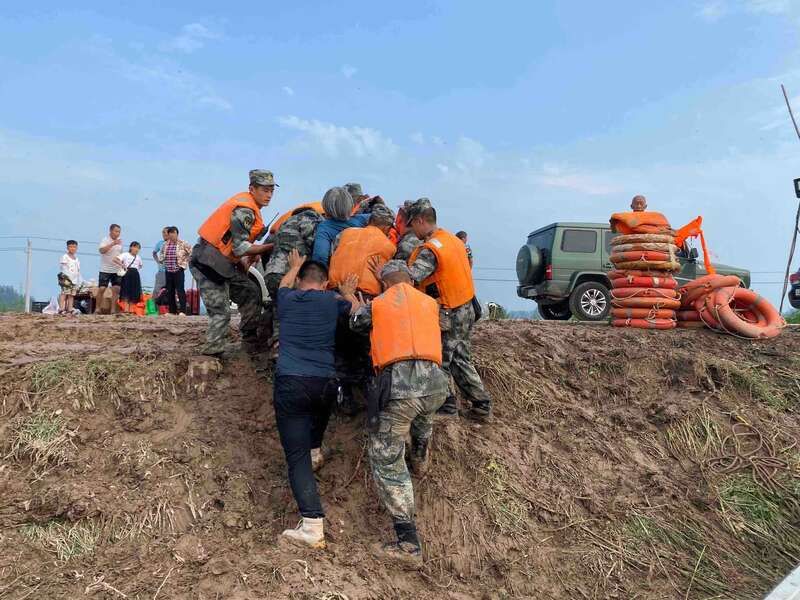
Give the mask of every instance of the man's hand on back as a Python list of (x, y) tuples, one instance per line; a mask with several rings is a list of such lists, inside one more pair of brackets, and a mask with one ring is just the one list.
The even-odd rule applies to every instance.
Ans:
[(301, 255), (297, 249), (292, 249), (289, 254), (288, 258), (288, 262), (291, 269), (299, 269), (305, 262), (308, 257)]
[(348, 300), (355, 299), (355, 292), (357, 288), (358, 284), (358, 276), (354, 274), (350, 274), (339, 286), (339, 290), (342, 296)]

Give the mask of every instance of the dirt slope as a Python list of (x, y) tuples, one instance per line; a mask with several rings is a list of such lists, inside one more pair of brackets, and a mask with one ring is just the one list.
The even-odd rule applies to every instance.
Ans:
[[(391, 536), (389, 521), (378, 505), (367, 466), (362, 420), (334, 419), (327, 440), (333, 456), (319, 476), (331, 542), (324, 553), (279, 550), (275, 535), (297, 520), (274, 423), (269, 383), (257, 378), (243, 355), (221, 365), (195, 356), (205, 328), (203, 319), (0, 317), (0, 598), (324, 599), (389, 598), (759, 598), (800, 559), (799, 406), (800, 333), (792, 329), (773, 342), (755, 343), (694, 331), (659, 333), (551, 323), (506, 322), (480, 324), (474, 338), (476, 360), (497, 403), (494, 424), (478, 427), (463, 419), (436, 422), (432, 472), (415, 483), (427, 564), (421, 572), (404, 571), (372, 560), (368, 545)], [(735, 430), (742, 445), (737, 454), (728, 436)]]

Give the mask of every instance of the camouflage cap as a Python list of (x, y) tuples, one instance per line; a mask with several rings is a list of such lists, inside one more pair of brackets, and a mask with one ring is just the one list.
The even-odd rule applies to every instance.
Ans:
[(256, 169), (249, 172), (249, 177), (250, 185), (271, 186), (279, 187), (277, 183), (275, 183), (273, 174), (271, 171)]
[(405, 261), (399, 260), (390, 260), (384, 264), (380, 272), (380, 278), (383, 279), (387, 276), (396, 273), (403, 273), (411, 277), (411, 272)]
[(394, 223), (395, 217), (394, 213), (386, 204), (377, 203), (373, 205), (371, 211), (370, 222), (378, 222), (382, 224), (391, 225)]
[(347, 183), (343, 186), (353, 198), (354, 202), (358, 201), (360, 197), (364, 195), (363, 193), (361, 184), (353, 182), (349, 182), (351, 183)]
[(405, 218), (406, 220), (406, 225), (410, 225), (412, 220), (426, 210), (432, 208), (430, 200), (426, 197), (422, 197), (416, 201), (404, 207)]

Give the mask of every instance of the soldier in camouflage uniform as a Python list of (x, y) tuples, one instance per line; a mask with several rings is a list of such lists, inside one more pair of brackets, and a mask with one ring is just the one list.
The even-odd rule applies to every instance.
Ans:
[[(413, 471), (419, 476), (425, 474), (429, 461), (429, 450), (435, 411), (443, 404), (448, 390), (448, 378), (445, 372), (432, 360), (412, 359), (395, 362), (385, 367), (379, 376), (388, 376), (391, 380), (388, 386), (388, 401), (380, 410), (369, 434), (368, 453), (376, 487), (382, 502), (392, 518), (398, 541), (374, 548), (379, 555), (415, 564), (421, 563), (421, 550), (415, 522), (415, 507), (413, 486), (405, 458), (405, 440), (409, 432), (411, 439), (410, 458)], [(412, 285), (410, 269), (403, 261), (391, 260), (381, 268), (380, 276), (387, 289), (399, 284)], [(368, 333), (373, 327), (372, 304), (363, 304), (351, 315), (350, 326), (355, 332)], [(392, 332), (383, 332), (391, 336)]]
[[(256, 283), (248, 277), (243, 267), (235, 261), (243, 257), (258, 257), (271, 251), (272, 244), (255, 244), (251, 240), (266, 234), (266, 227), (257, 232), (253, 231), (255, 223), (260, 221), (260, 215), (256, 215), (253, 208), (239, 206), (231, 210), (229, 224), (223, 240), (230, 240), (232, 257), (225, 256), (220, 250), (201, 236), (193, 248), (190, 263), (190, 270), (197, 284), (208, 315), (207, 343), (202, 350), (203, 354), (218, 356), (224, 353), (230, 320), (230, 301), (236, 302), (241, 317), (240, 332), (244, 347), (251, 353), (257, 353), (258, 331), (262, 310), (261, 293)], [(252, 170), (249, 175), (250, 180), (249, 195), (259, 210), (268, 205), (277, 185), (271, 172), (262, 170)], [(212, 216), (216, 215), (234, 198), (246, 196), (245, 192), (234, 197), (222, 205)], [(201, 226), (201, 233), (206, 225)]]
[[(413, 252), (423, 242), (416, 235), (413, 230), (408, 229), (398, 241), (395, 259), (400, 260), (407, 261)], [(399, 219), (405, 219), (408, 210), (414, 202), (407, 200), (398, 212)]]
[[(468, 415), (477, 420), (487, 419), (491, 412), (491, 400), (472, 362), (470, 338), (472, 327), (476, 319), (472, 301), (451, 309), (440, 307), (440, 324), (442, 331), (443, 361), (442, 366), (452, 377), (457, 386), (471, 403), (471, 408)], [(424, 241), (431, 238), (438, 231), (435, 212), (427, 198), (421, 198), (407, 210), (407, 222), (420, 240)], [(419, 285), (436, 271), (438, 266), (436, 256), (427, 246), (419, 252), (410, 267), (413, 281)], [(446, 415), (457, 415), (457, 404), (453, 389), (439, 412)]]

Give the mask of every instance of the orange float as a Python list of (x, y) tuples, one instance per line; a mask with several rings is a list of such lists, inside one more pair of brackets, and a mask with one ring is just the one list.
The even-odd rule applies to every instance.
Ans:
[(679, 295), (677, 291), (673, 289), (657, 288), (643, 288), (631, 287), (629, 288), (614, 288), (611, 292), (611, 297), (615, 299), (620, 299), (636, 297), (649, 297), (675, 299), (679, 298)]
[(674, 329), (676, 326), (676, 321), (672, 319), (613, 319), (611, 323), (613, 327), (627, 327), (645, 329), (654, 329), (663, 330)]
[(615, 264), (625, 262), (641, 261), (642, 262), (666, 262), (670, 261), (674, 258), (671, 254), (666, 252), (646, 251), (632, 251), (628, 252), (612, 252), (609, 258), (610, 261)]
[[(709, 295), (713, 315), (719, 324), (721, 330), (753, 339), (766, 339), (776, 337), (786, 325), (778, 310), (765, 299), (754, 291), (743, 288), (720, 288), (713, 295)], [(747, 306), (746, 312), (751, 312), (759, 317), (757, 323), (741, 318), (734, 306)]]
[(654, 251), (670, 253), (676, 253), (680, 250), (675, 244), (669, 243), (630, 243), (617, 245), (612, 248), (613, 253), (633, 251)]
[(708, 294), (717, 289), (725, 287), (736, 287), (740, 286), (742, 282), (737, 276), (708, 275), (689, 282), (680, 288), (685, 307), (686, 306), (691, 306), (695, 300)]
[(611, 308), (611, 317), (619, 319), (675, 319), (675, 311), (666, 309), (642, 308)]
[(688, 321), (701, 322), (701, 318), (699, 312), (695, 310), (679, 310), (676, 315), (678, 321)]
[(632, 287), (645, 288), (657, 288), (676, 289), (679, 283), (669, 274), (663, 277), (655, 276), (636, 276), (628, 275), (627, 277), (615, 278), (611, 280), (612, 288), (628, 288)]
[(676, 310), (680, 308), (680, 301), (676, 299), (645, 297), (632, 297), (621, 299), (612, 299), (612, 307), (621, 308), (647, 308)]
[(675, 239), (674, 235), (666, 234), (629, 234), (627, 235), (618, 235), (611, 239), (610, 244), (613, 248), (620, 245), (631, 244), (658, 243), (675, 244)]

